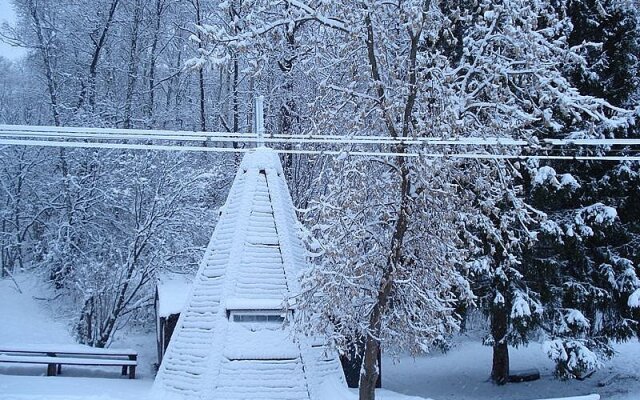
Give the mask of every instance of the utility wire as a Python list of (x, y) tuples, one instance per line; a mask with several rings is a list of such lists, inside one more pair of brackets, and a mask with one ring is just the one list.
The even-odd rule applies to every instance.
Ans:
[[(112, 128), (57, 127), (43, 126), (0, 125), (0, 137), (23, 138), (95, 140), (153, 140), (235, 142), (254, 143), (259, 140), (256, 134), (250, 133), (205, 132), (157, 130), (116, 129)], [(454, 139), (437, 137), (393, 138), (386, 136), (379, 136), (349, 135), (342, 137), (331, 135), (298, 135), (275, 134), (264, 137), (265, 143), (332, 144), (369, 144), (392, 145), (396, 144), (419, 145), (466, 145), (541, 146), (612, 146), (616, 145), (629, 146), (640, 146), (640, 139), (541, 139), (539, 143), (532, 143), (527, 141), (505, 137), (465, 138)]]
[[(484, 159), (515, 159), (570, 160), (617, 161), (640, 161), (640, 156), (590, 156), (574, 155), (498, 154), (470, 153), (438, 153), (402, 152), (328, 150), (282, 149), (272, 149), (277, 153), (286, 154), (348, 156), (404, 157), (413, 158), (417, 157), (434, 158)], [(138, 150), (212, 152), (244, 153), (254, 150), (251, 148), (215, 147), (168, 145), (120, 143), (71, 142), (43, 140), (0, 139), (0, 145), (79, 148), (117, 149)]]

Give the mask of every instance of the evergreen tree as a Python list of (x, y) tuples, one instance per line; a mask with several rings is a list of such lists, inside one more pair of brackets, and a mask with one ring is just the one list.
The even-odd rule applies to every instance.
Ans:
[(617, 106), (630, 105), (631, 96), (638, 87), (638, 59), (640, 48), (638, 32), (638, 4), (632, 1), (604, 0), (569, 0), (565, 11), (572, 24), (573, 28), (568, 38), (568, 43), (572, 46), (581, 46), (586, 62), (572, 67), (567, 71), (571, 80), (582, 93), (589, 94), (602, 98)]
[[(627, 340), (638, 331), (638, 314), (633, 295), (640, 289), (639, 271), (639, 247), (638, 200), (639, 163), (571, 162), (554, 161), (542, 163), (529, 163), (525, 176), (528, 201), (546, 213), (548, 218), (540, 231), (539, 242), (527, 257), (533, 280), (545, 307), (545, 328), (549, 335), (546, 352), (556, 363), (556, 373), (563, 378), (580, 377), (601, 365), (602, 358), (613, 354), (612, 341)], [(638, 72), (639, 31), (637, 9), (629, 2), (589, 0), (585, 1), (569, 1), (563, 9), (573, 28), (568, 38), (569, 44), (582, 54), (582, 62), (566, 66), (563, 73), (584, 95), (598, 96), (619, 107), (637, 108)], [(566, 118), (560, 126), (542, 131), (542, 136), (557, 138), (638, 138), (638, 126), (631, 117), (625, 124), (594, 126), (573, 118)], [(600, 148), (595, 146), (581, 152), (591, 155), (612, 153), (629, 154), (625, 148)], [(570, 148), (565, 148), (563, 154), (573, 154)]]
[(509, 373), (509, 353), (508, 346), (517, 346), (527, 344), (530, 331), (539, 327), (542, 320), (543, 310), (539, 293), (532, 289), (525, 273), (527, 268), (523, 263), (523, 254), (535, 244), (537, 239), (535, 228), (544, 216), (526, 204), (522, 199), (521, 186), (517, 184), (518, 172), (510, 162), (494, 161), (490, 163), (478, 162), (466, 172), (470, 179), (462, 186), (471, 193), (476, 211), (475, 218), (468, 222), (470, 233), (465, 234), (474, 259), (468, 263), (468, 272), (474, 294), (478, 297), (478, 305), (489, 318), (489, 331), (483, 341), (487, 345), (492, 347), (493, 353), (491, 379), (498, 384), (507, 384)]

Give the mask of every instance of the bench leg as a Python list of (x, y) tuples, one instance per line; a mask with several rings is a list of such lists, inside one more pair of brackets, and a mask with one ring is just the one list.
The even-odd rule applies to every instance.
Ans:
[(125, 375), (127, 375), (127, 366), (122, 366), (122, 370), (121, 374), (124, 376)]
[(56, 376), (57, 365), (55, 364), (48, 364), (47, 369), (47, 376)]
[[(129, 379), (135, 379), (135, 371), (136, 365), (130, 365), (129, 368)], [(130, 355), (128, 356), (129, 360), (133, 361), (137, 361), (137, 354), (135, 355)], [(123, 369), (123, 374), (124, 374), (126, 370), (124, 366)]]
[(131, 365), (130, 367), (129, 365), (129, 379), (135, 379), (135, 371), (136, 367), (135, 365)]
[(62, 371), (62, 367), (61, 369), (62, 364), (58, 364), (57, 367), (57, 374), (60, 375)]

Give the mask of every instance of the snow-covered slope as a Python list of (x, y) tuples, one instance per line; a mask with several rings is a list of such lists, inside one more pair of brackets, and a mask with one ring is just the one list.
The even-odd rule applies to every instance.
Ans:
[(68, 333), (66, 323), (59, 321), (51, 321), (51, 311), (45, 308), (50, 304), (43, 300), (36, 300), (36, 298), (45, 298), (40, 287), (36, 284), (34, 279), (29, 279), (25, 276), (16, 278), (16, 283), (9, 279), (0, 280), (0, 343), (5, 345), (16, 344), (60, 344), (69, 345), (75, 343)]

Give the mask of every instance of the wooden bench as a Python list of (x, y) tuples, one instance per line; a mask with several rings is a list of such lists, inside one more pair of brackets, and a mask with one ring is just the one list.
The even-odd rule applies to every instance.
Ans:
[(122, 349), (104, 349), (85, 346), (45, 345), (21, 346), (0, 346), (0, 363), (41, 364), (47, 364), (47, 376), (54, 376), (61, 373), (62, 365), (91, 366), (122, 366), (122, 375), (128, 375), (130, 379), (135, 379), (135, 372), (137, 364), (137, 351)]

